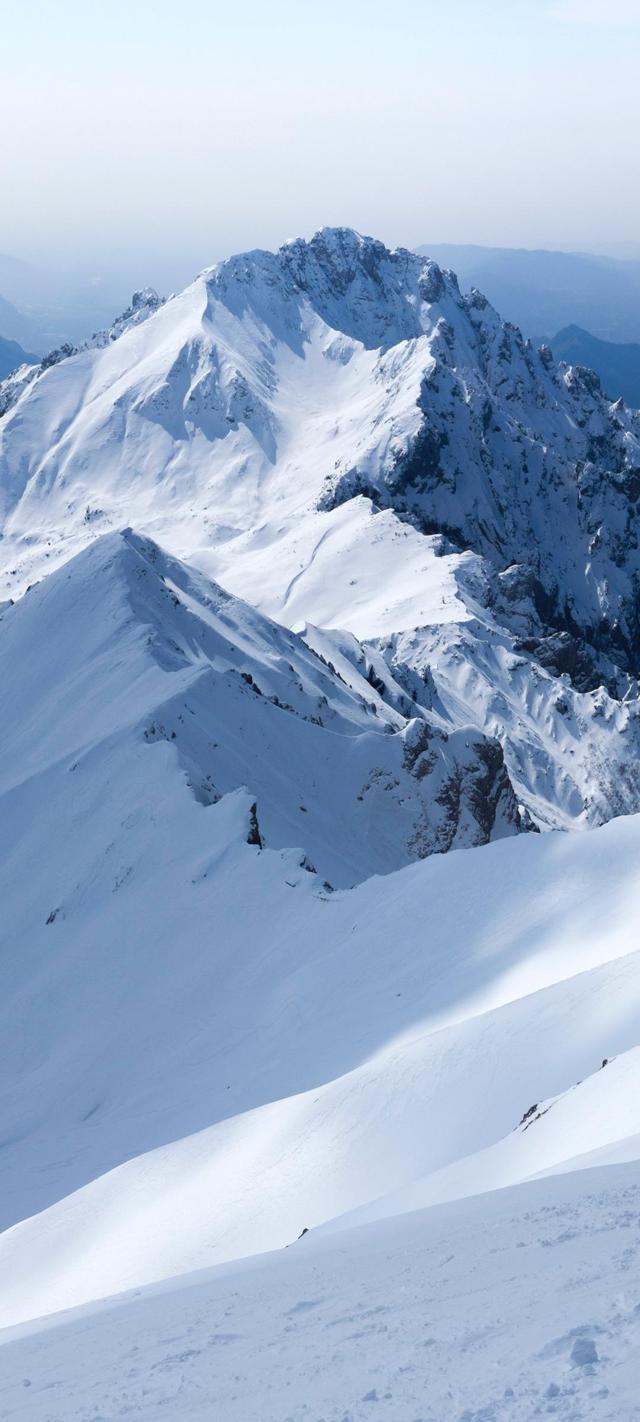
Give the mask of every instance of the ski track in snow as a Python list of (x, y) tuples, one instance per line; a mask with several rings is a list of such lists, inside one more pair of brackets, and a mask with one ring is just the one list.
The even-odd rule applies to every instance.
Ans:
[(290, 580), (285, 589), (282, 600), (282, 606), (283, 610), (287, 605), (298, 582), (308, 574), (316, 559), (324, 542), (330, 537), (332, 530), (328, 528), (319, 538), (313, 547), (310, 557), (305, 565), (301, 567), (298, 573)]

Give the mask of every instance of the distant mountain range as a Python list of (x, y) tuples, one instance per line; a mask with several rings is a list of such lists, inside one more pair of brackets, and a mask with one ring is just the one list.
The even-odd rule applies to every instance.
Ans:
[(120, 305), (127, 289), (115, 275), (110, 279), (49, 271), (0, 252), (0, 338), (16, 341), (26, 349), (36, 351), (39, 356), (66, 342), (78, 343), (108, 323), (114, 310)]
[(29, 345), (34, 334), (34, 330), (29, 318), (4, 296), (0, 295), (0, 339)]
[(8, 375), (22, 365), (37, 363), (38, 357), (25, 351), (17, 341), (0, 337), (0, 379), (4, 379)]

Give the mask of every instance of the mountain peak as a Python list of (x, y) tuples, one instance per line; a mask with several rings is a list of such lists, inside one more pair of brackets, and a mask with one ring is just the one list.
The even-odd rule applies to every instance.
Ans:
[(253, 301), (278, 301), (293, 311), (305, 299), (326, 324), (370, 349), (384, 349), (422, 335), (430, 323), (428, 307), (444, 299), (458, 307), (464, 306), (454, 274), (442, 271), (435, 262), (401, 247), (390, 249), (380, 240), (346, 227), (322, 227), (310, 238), (291, 238), (274, 253), (259, 249), (226, 259), (204, 273), (209, 291), (235, 307), (239, 289), (245, 305), (248, 289), (253, 292)]
[[(522, 800), (541, 824), (565, 824), (635, 807), (636, 734), (628, 707), (620, 705), (640, 667), (633, 521), (640, 482), (640, 420), (632, 411), (612, 407), (580, 360), (569, 370), (556, 365), (549, 351), (537, 352), (476, 291), (463, 298), (454, 276), (427, 258), (339, 226), (288, 243), (277, 252), (255, 251), (229, 258), (105, 347), (87, 349), (16, 390), (0, 426), (2, 594), (10, 599), (95, 537), (131, 522), (282, 623), (329, 628), (322, 655), (333, 662), (335, 628), (367, 642), (419, 629), (415, 640), (353, 654), (369, 686), (401, 682), (390, 704), (406, 714), (402, 693), (429, 713), (443, 685), (444, 652), (432, 626), (466, 624), (464, 664), (483, 665), (485, 637), (498, 658), (497, 637), (528, 657), (522, 683), (537, 690), (520, 698), (496, 665), (487, 680), (508, 697), (508, 714), (492, 701), (491, 729), (505, 745)], [(450, 684), (442, 693), (440, 726), (487, 725), (469, 683), (460, 702), (457, 635), (450, 632)], [(599, 785), (573, 742), (585, 716), (598, 745)], [(594, 693), (602, 682), (613, 695), (607, 714), (570, 697)], [(541, 678), (549, 725), (543, 729), (531, 714)], [(537, 752), (519, 758), (522, 708)], [(570, 694), (552, 679), (567, 674), (574, 680)], [(154, 305), (154, 295), (135, 305), (134, 315)], [(476, 612), (484, 630), (468, 631)]]
[(440, 295), (444, 287), (444, 276), (436, 263), (403, 247), (389, 248), (380, 240), (347, 227), (322, 227), (308, 240), (300, 238), (289, 242), (279, 249), (278, 254), (301, 287), (308, 287), (315, 293), (320, 281), (330, 283), (332, 290), (343, 293), (353, 284), (359, 284), (378, 300), (388, 302), (403, 299), (413, 307), (420, 304), (418, 298), (429, 301), (436, 299), (435, 294), (430, 295), (419, 286), (424, 273), (436, 273), (440, 280), (434, 283)]
[(310, 239), (299, 238), (290, 240), (281, 246), (278, 254), (289, 258), (296, 253), (303, 260), (313, 259), (330, 270), (333, 275), (347, 274), (353, 277), (359, 267), (363, 267), (371, 273), (383, 263), (392, 260), (395, 254), (381, 241), (371, 236), (361, 234), (352, 228), (324, 226), (317, 230)]

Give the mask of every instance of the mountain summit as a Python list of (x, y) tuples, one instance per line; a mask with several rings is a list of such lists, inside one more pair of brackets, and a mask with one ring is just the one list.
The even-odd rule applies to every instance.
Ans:
[(144, 291), (107, 333), (0, 386), (0, 578), (7, 600), (107, 531), (130, 523), (276, 619), (311, 637), (326, 659), (371, 666), (392, 701), (396, 684), (448, 733), (470, 726), (499, 740), (519, 799), (541, 826), (595, 823), (640, 804), (636, 689), (640, 650), (637, 556), (640, 485), (640, 415), (606, 399), (594, 374), (581, 367), (556, 365), (548, 349), (536, 350), (476, 292), (463, 297), (455, 277), (425, 257), (331, 227), (272, 252), (254, 251), (219, 263), (166, 303)]
[(428, 530), (443, 530), (457, 548), (473, 548), (501, 571), (516, 564), (529, 570), (539, 608), (550, 626), (579, 634), (605, 651), (615, 665), (635, 673), (640, 647), (630, 528), (640, 487), (640, 416), (606, 400), (592, 371), (555, 364), (548, 350), (537, 351), (476, 292), (462, 297), (455, 277), (425, 258), (343, 229), (324, 229), (309, 241), (293, 240), (275, 253), (253, 252), (222, 262), (165, 305), (140, 298), (111, 332), (51, 368), (39, 369), (7, 411), (1, 429), (2, 502), (11, 564), (15, 563), (26, 522), (76, 541), (82, 538), (82, 521), (97, 523), (153, 503), (153, 523), (162, 523), (162, 504), (170, 505), (172, 525), (222, 518), (235, 533), (310, 504), (327, 508), (362, 491)]

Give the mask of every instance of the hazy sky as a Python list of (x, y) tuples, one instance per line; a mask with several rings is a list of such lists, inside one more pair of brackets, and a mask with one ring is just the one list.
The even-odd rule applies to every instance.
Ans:
[(181, 276), (231, 250), (269, 244), (327, 223), (344, 223), (408, 246), (425, 240), (614, 250), (640, 241), (638, 163), (640, 124), (640, 0), (276, 0), (192, 0), (181, 5), (174, 0), (33, 0), (22, 6), (0, 2), (2, 29), (0, 57), (0, 250), (17, 254), (68, 253), (117, 263), (144, 249), (155, 272), (166, 260)]

